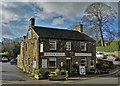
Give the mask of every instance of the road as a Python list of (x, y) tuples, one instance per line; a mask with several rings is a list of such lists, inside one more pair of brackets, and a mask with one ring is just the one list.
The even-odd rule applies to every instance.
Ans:
[[(86, 84), (90, 84), (88, 85), (92, 84), (101, 84), (103, 86), (103, 85), (107, 86), (111, 86), (113, 84), (118, 84), (118, 82), (120, 82), (118, 78), (119, 77), (109, 77), (111, 76), (107, 77), (81, 77), (73, 78), (69, 78), (69, 80), (65, 81), (50, 81), (46, 79), (47, 80), (36, 80), (30, 75), (24, 72), (18, 68), (17, 69), (16, 65), (10, 65), (9, 61), (8, 63), (3, 63), (1, 64), (0, 62), (0, 68), (2, 68), (2, 70), (0, 72), (0, 80), (2, 80), (2, 84), (7, 84), (5, 85), (9, 84), (9, 85), (10, 86), (10, 84), (17, 84), (17, 85), (22, 84), (22, 85), (27, 84), (31, 84), (33, 86), (34, 83), (34, 85), (37, 84), (41, 84), (43, 85), (48, 84), (50, 85), (55, 84), (59, 84), (56, 86), (63, 84), (72, 84), (70, 85), (75, 84), (82, 84), (80, 85)], [(93, 86), (95, 85), (91, 85)], [(110, 85), (107, 85), (108, 84)]]
[[(8, 62), (1, 63), (0, 61), (0, 67), (3, 67), (1, 69), (3, 70), (0, 70), (0, 72), (2, 75), (0, 75), (0, 80), (4, 81), (2, 82), (7, 81), (22, 81), (31, 80), (34, 78), (28, 74), (24, 72), (18, 68), (17, 67), (16, 65), (12, 65)], [(1, 72), (2, 72), (3, 73), (1, 73)]]

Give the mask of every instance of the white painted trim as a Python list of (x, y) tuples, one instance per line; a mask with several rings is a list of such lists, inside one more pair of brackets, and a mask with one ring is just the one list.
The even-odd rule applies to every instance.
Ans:
[(75, 53), (75, 56), (92, 56), (92, 53)]
[(44, 52), (44, 56), (65, 56), (65, 53), (57, 52), (59, 53), (51, 52)]

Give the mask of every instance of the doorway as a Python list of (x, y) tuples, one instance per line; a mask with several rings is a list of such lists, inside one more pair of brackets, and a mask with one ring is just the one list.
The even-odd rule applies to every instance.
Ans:
[(71, 58), (66, 58), (66, 64), (68, 73), (70, 73), (71, 67)]

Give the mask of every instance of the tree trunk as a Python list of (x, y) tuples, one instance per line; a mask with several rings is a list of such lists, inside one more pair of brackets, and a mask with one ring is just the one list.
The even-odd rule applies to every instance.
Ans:
[(103, 36), (101, 24), (99, 28), (100, 30), (100, 34), (101, 46), (105, 47), (104, 39)]
[(95, 36), (96, 38), (96, 45), (98, 46), (99, 45), (99, 41), (97, 31)]

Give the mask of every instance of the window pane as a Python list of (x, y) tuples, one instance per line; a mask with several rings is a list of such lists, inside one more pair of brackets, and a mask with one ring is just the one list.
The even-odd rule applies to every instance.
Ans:
[(56, 58), (49, 58), (49, 68), (56, 68)]
[(56, 50), (56, 41), (50, 41), (50, 50)]
[(86, 43), (82, 42), (80, 43), (81, 51), (86, 51)]
[(55, 68), (55, 61), (49, 61), (49, 67), (51, 68)]
[(66, 50), (71, 50), (71, 42), (66, 42)]

